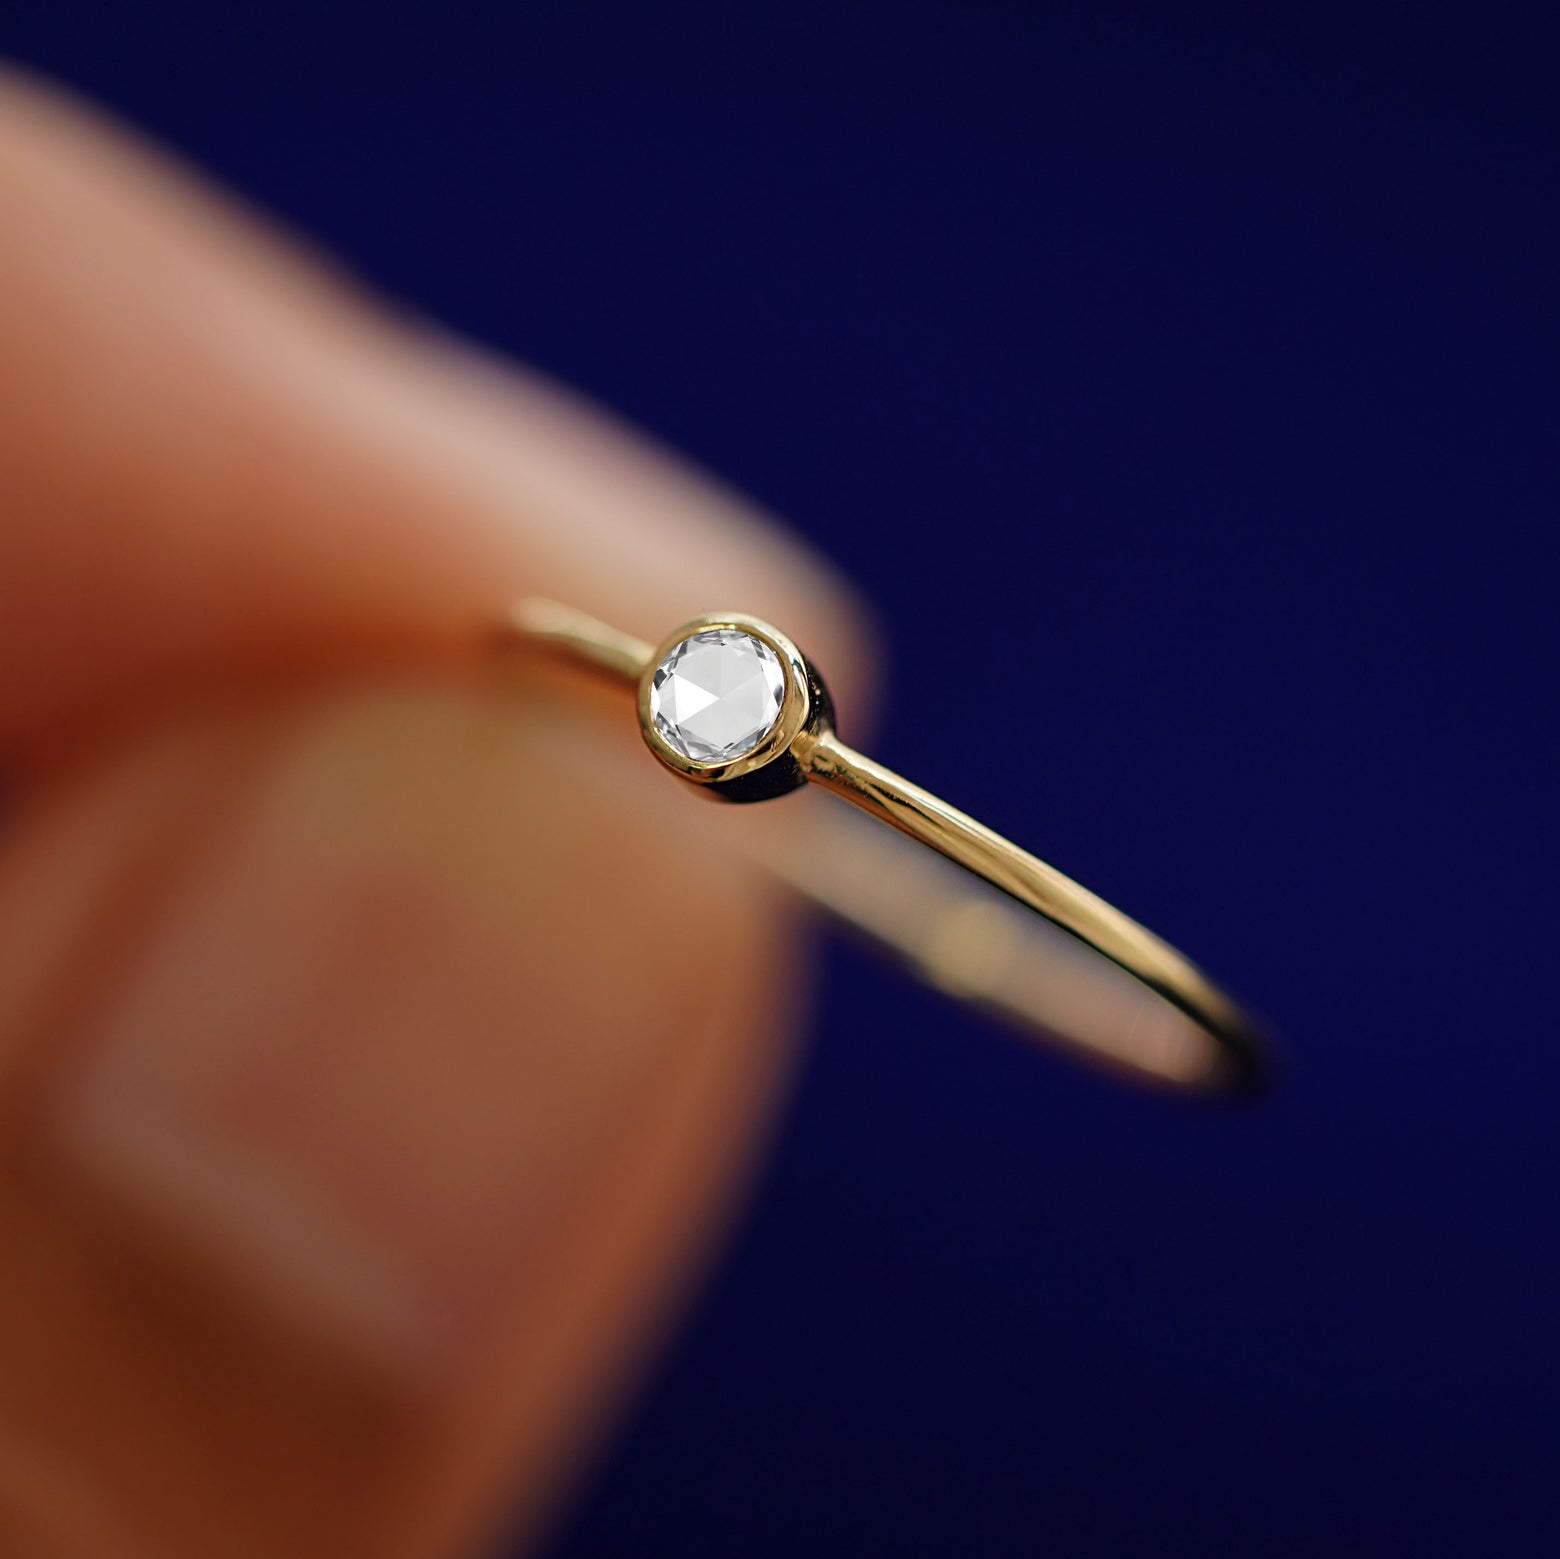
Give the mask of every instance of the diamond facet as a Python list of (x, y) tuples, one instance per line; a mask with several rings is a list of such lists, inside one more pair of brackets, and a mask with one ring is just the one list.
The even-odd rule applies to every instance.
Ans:
[(744, 756), (758, 746), (775, 725), (783, 703), (785, 672), (774, 650), (755, 637), (738, 629), (711, 629), (683, 639), (654, 671), (650, 701), (655, 728), (675, 751), (696, 762), (726, 762)]

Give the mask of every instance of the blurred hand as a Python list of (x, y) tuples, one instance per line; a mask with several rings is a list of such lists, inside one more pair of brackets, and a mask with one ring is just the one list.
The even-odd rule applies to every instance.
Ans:
[(0, 86), (0, 735), (8, 784), (0, 880), (0, 1551), (8, 1556), (429, 1555), (468, 1551), (507, 1527), (531, 1534), (725, 1204), (776, 1085), (795, 1018), (798, 947), (777, 903), (722, 847), (703, 808), (646, 759), (622, 702), (539, 673), (503, 687), (469, 669), (475, 636), (519, 594), (547, 593), (652, 639), (700, 610), (732, 606), (772, 617), (815, 651), (846, 701), (863, 659), (851, 604), (815, 561), (740, 504), (558, 394), (380, 311), (190, 178), (39, 88), (11, 78)]

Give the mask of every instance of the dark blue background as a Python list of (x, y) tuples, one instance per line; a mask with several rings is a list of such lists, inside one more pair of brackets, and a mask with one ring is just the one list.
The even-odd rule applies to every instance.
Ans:
[[(556, 1546), (555, 1556), (1552, 1554), (1560, 1551), (1560, 1208), (1555, 871), (1560, 202), (1556, 35), (1531, 18), (1482, 6), (1265, 13), (892, 4), (672, 6), (9, 5), (0, 11), (0, 44), (116, 104), (428, 311), (570, 378), (751, 490), (816, 538), (882, 606), (896, 682), (882, 755), (1113, 897), (1248, 993), (1288, 1035), (1291, 1064), (1278, 1092), (1244, 1112), (1187, 1107), (1116, 1088), (1027, 1051), (852, 951), (833, 951), (812, 1063), (749, 1222)], [(917, 553), (953, 535), (960, 545), (931, 569)]]

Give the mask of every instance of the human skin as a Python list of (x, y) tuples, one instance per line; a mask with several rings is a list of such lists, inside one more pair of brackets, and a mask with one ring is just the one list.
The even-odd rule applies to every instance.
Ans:
[[(535, 1538), (732, 1207), (784, 1075), (805, 993), (805, 941), (780, 899), (731, 853), (713, 815), (645, 755), (622, 701), (554, 672), (484, 673), (474, 646), (513, 598), (549, 594), (650, 639), (712, 607), (757, 612), (809, 645), (844, 705), (859, 704), (868, 660), (857, 603), (820, 562), (750, 507), (559, 392), (365, 300), (346, 280), (115, 127), (34, 82), (0, 78), (0, 731), (6, 788), (0, 874), (0, 1553), (28, 1556), (440, 1555), (478, 1550), (501, 1530)], [(667, 908), (699, 904), (698, 937)]]

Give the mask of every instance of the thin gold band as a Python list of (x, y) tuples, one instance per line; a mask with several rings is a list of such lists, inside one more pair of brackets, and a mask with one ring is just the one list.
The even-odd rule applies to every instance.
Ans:
[[(1186, 958), (1115, 908), (988, 828), (844, 744), (834, 732), (832, 706), (815, 670), (784, 634), (742, 614), (711, 614), (675, 631), (659, 647), (613, 629), (586, 614), (550, 601), (529, 598), (515, 608), (509, 628), (523, 644), (552, 651), (639, 693), (641, 731), (653, 753), (682, 776), (732, 800), (761, 799), (807, 783), (832, 793), (964, 868), (953, 877), (901, 859), (889, 861), (880, 849), (832, 823), (758, 846), (765, 865), (822, 906), (897, 952), (940, 987), (992, 1009), (1019, 1026), (1142, 1078), (1208, 1093), (1249, 1089), (1264, 1071), (1266, 1049), (1258, 1025)], [(656, 731), (649, 709), (654, 670), (679, 643), (710, 628), (735, 628), (771, 646), (787, 669), (786, 700), (768, 740), (736, 762), (699, 763), (673, 750)], [(1107, 983), (1072, 956), (1081, 943), (1132, 979)], [(1069, 935), (1061, 936), (1010, 909), (1015, 902)], [(964, 873), (972, 874), (1006, 898), (975, 892)]]

